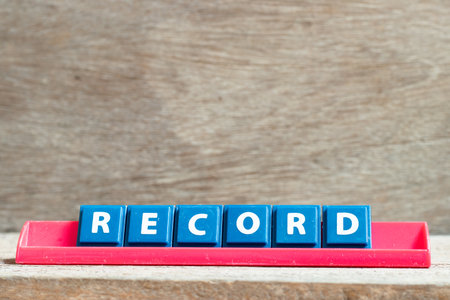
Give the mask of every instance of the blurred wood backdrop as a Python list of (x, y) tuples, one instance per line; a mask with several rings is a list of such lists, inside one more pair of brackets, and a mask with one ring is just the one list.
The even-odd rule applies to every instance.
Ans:
[(273, 0), (261, 1), (162, 0), (158, 1), (47, 1), (0, 0), (0, 231), (18, 231), (27, 219), (77, 219), (79, 204), (250, 203), (279, 204), (372, 204), (374, 220), (427, 220), (432, 233), (450, 233), (450, 2), (401, 0), (359, 1), (310, 0), (306, 1)]

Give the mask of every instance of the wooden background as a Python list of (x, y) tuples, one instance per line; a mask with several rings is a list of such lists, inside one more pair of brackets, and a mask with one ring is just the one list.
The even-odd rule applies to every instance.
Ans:
[(432, 233), (450, 233), (450, 2), (433, 0), (319, 1), (266, 0), (262, 1), (161, 0), (157, 1), (44, 1), (0, 0), (0, 231), (19, 231), (24, 221), (30, 219), (77, 219), (79, 204), (178, 204), (182, 203), (347, 204), (372, 204), (374, 220), (427, 220)]

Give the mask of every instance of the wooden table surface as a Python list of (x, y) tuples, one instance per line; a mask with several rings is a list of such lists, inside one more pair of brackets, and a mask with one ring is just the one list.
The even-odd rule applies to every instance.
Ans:
[(222, 267), (134, 266), (48, 266), (18, 265), (14, 263), (15, 251), (18, 234), (0, 234), (0, 284), (1, 296), (6, 298), (29, 297), (36, 299), (61, 298), (86, 299), (113, 298), (130, 298), (143, 297), (153, 299), (186, 298), (223, 299), (261, 299), (262, 297), (280, 299), (322, 299), (330, 297), (334, 299), (450, 299), (450, 236), (430, 236), (432, 265), (429, 269), (388, 269), (366, 268), (285, 268), (263, 267)]

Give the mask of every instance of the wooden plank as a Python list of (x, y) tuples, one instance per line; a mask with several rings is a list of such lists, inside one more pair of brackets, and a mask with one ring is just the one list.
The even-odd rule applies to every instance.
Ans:
[(396, 299), (403, 297), (414, 299), (447, 299), (450, 295), (450, 256), (448, 250), (450, 246), (450, 236), (431, 236), (432, 267), (428, 269), (386, 269), (336, 268), (275, 268), (253, 267), (192, 267), (116, 266), (31, 266), (14, 264), (14, 254), (18, 234), (0, 234), (0, 286), (3, 298), (32, 297), (38, 299), (53, 297), (78, 298), (95, 298), (102, 297), (129, 298), (142, 297), (159, 299), (171, 297), (192, 298), (218, 298), (222, 299), (237, 298), (253, 299), (259, 297), (313, 299), (320, 299), (332, 296), (336, 299), (360, 299), (366, 297), (373, 299)]
[(19, 230), (26, 219), (76, 220), (80, 204), (268, 203), (273, 204), (372, 204), (375, 221), (428, 221), (432, 233), (450, 233), (449, 207), (450, 199), (450, 21), (450, 2), (385, 0), (374, 3), (363, 1), (304, 1), (270, 0), (256, 3), (248, 1), (106, 1), (0, 0), (0, 232)]

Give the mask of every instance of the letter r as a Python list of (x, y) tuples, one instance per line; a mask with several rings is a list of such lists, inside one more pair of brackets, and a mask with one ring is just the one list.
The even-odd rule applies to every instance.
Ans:
[(110, 214), (106, 212), (94, 212), (93, 214), (92, 229), (92, 233), (98, 233), (98, 227), (101, 227), (104, 234), (105, 233), (109, 233), (109, 227), (107, 223), (110, 221)]
[(294, 228), (297, 228), (300, 235), (304, 235), (306, 234), (305, 229), (303, 225), (305, 221), (305, 217), (303, 214), (299, 213), (288, 213), (287, 216), (287, 234), (289, 235), (293, 235), (294, 233)]

